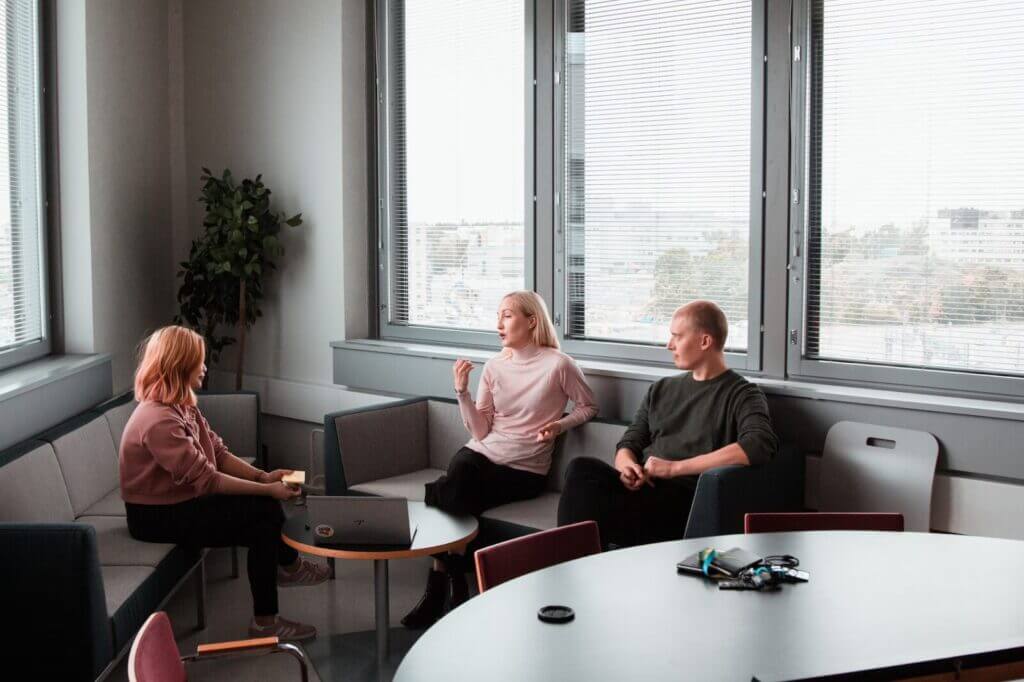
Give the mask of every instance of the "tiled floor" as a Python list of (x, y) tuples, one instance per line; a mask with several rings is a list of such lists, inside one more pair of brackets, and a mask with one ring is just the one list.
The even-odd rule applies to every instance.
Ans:
[[(207, 559), (207, 629), (196, 632), (196, 602), (191, 584), (186, 584), (166, 607), (175, 629), (181, 654), (193, 653), (198, 643), (247, 638), (247, 626), (252, 614), (250, 597), (244, 564), (246, 550), (240, 548), (241, 574), (237, 580), (230, 577), (230, 553), (223, 549), (210, 552)], [(374, 629), (373, 563), (369, 561), (340, 561), (336, 561), (336, 579), (318, 586), (280, 590), (281, 615), (315, 625), (321, 636)], [(297, 665), (291, 657), (283, 654), (190, 664), (188, 671), (190, 680), (221, 680), (288, 681), (299, 679)], [(390, 603), (391, 625), (398, 625), (401, 617), (417, 602), (422, 593), (431, 559), (425, 558), (390, 561)], [(126, 656), (108, 678), (111, 682), (127, 682)], [(322, 679), (311, 670), (310, 680)]]

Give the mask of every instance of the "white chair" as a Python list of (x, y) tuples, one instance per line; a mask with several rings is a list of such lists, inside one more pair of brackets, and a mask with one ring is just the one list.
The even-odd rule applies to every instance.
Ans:
[(831, 426), (827, 435), (820, 468), (819, 511), (832, 512), (898, 512), (904, 515), (906, 531), (929, 532), (930, 525), (932, 489), (939, 448), (937, 440), (929, 433), (899, 428), (844, 421)]

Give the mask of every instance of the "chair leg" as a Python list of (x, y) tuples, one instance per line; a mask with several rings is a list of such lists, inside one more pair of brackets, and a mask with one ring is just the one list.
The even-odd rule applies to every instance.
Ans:
[(200, 560), (197, 568), (195, 571), (195, 581), (197, 608), (197, 629), (201, 631), (206, 628), (206, 586), (205, 563), (205, 554)]
[(236, 545), (231, 548), (232, 566), (231, 574), (232, 578), (238, 578), (240, 574), (239, 571), (239, 564), (238, 549)]

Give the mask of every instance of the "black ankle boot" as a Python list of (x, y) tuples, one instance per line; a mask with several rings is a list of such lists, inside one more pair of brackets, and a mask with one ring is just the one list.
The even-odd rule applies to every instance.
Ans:
[(448, 579), (445, 573), (431, 569), (428, 578), (426, 589), (418, 604), (402, 619), (402, 625), (409, 629), (420, 629), (427, 628), (435, 622), (444, 614), (448, 593)]
[(449, 609), (454, 609), (467, 600), (469, 596), (469, 591), (466, 579), (465, 564), (463, 555), (451, 554), (446, 562), (447, 571), (450, 588), (450, 602)]

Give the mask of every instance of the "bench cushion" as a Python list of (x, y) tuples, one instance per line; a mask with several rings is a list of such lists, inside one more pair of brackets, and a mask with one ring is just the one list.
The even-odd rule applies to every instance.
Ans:
[(75, 522), (91, 525), (95, 528), (100, 562), (106, 572), (106, 566), (144, 566), (155, 567), (174, 549), (176, 545), (144, 542), (132, 538), (128, 530), (126, 517), (112, 516), (81, 516)]
[(112, 491), (119, 488), (119, 463), (108, 423), (104, 415), (95, 415), (93, 418), (67, 432), (53, 438), (51, 442), (62, 472), (74, 513), (80, 515)]
[(114, 489), (98, 501), (83, 512), (82, 516), (126, 516), (126, 510), (124, 502), (121, 498), (119, 489)]
[(0, 522), (60, 523), (74, 521), (74, 515), (64, 478), (52, 447), (49, 443), (34, 441), (3, 452), (6, 465), (0, 460)]
[(482, 518), (501, 521), (539, 530), (546, 530), (557, 526), (557, 512), (560, 493), (546, 492), (536, 498), (515, 502), (490, 509), (483, 513)]
[(435, 480), (446, 472), (439, 469), (421, 469), (421, 470), (410, 473), (351, 486), (350, 489), (359, 492), (388, 497), (403, 497), (410, 500), (423, 501), (424, 497), (424, 485)]
[(428, 416), (429, 466), (434, 469), (446, 470), (454, 454), (466, 444), (470, 438), (464, 425), (459, 408), (457, 403), (431, 399), (428, 403)]
[(107, 606), (111, 619), (115, 650), (119, 650), (127, 644), (151, 613), (157, 609), (161, 602), (196, 563), (199, 557), (198, 551), (177, 546), (161, 560), (157, 567), (141, 566), (106, 566), (102, 568), (103, 580), (107, 595)]
[(390, 406), (383, 409), (327, 416), (334, 421), (345, 482), (348, 487), (419, 471), (428, 466), (427, 401), (421, 401)]

